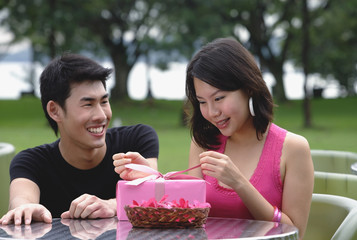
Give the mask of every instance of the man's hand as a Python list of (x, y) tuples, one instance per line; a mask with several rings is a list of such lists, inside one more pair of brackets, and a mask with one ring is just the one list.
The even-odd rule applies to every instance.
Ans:
[(157, 159), (155, 158), (146, 159), (138, 153), (136, 152), (130, 152), (126, 153), (120, 153), (113, 155), (113, 164), (115, 167), (115, 172), (119, 174), (122, 179), (127, 180), (135, 180), (135, 179), (144, 177), (148, 175), (148, 173), (146, 173), (129, 169), (125, 167), (125, 165), (131, 163), (145, 165), (157, 170)]
[(37, 239), (42, 237), (52, 229), (52, 224), (45, 224), (38, 222), (37, 223), (33, 223), (29, 225), (0, 225), (0, 229), (1, 229), (6, 232), (6, 234), (12, 237), (12, 239)]
[(12, 223), (16, 224), (14, 225), (19, 225), (23, 223), (27, 224), (31, 224), (32, 221), (41, 221), (47, 223), (51, 223), (52, 221), (52, 216), (48, 209), (43, 206), (44, 205), (31, 203), (29, 204), (24, 204), (11, 210), (3, 216), (0, 220), (0, 224), (6, 225)]
[(108, 218), (112, 217), (116, 215), (116, 199), (103, 200), (93, 195), (84, 194), (72, 201), (71, 205), (69, 210), (61, 214), (61, 218), (80, 218), (84, 219), (86, 218), (90, 219), (103, 218)]
[(109, 230), (116, 229), (117, 225), (116, 219), (114, 218), (107, 218), (105, 219), (86, 220), (70, 219), (63, 219), (62, 218), (61, 223), (69, 227), (72, 236), (81, 239), (95, 239), (99, 236), (105, 232)]

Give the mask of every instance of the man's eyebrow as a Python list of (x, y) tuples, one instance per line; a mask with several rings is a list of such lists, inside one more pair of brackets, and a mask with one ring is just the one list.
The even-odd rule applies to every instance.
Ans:
[[(97, 98), (89, 97), (83, 97), (79, 100), (82, 101), (93, 101)], [(109, 94), (108, 93), (104, 95), (100, 98), (103, 99), (109, 98)]]
[(109, 93), (105, 93), (107, 94), (103, 95), (101, 99), (109, 98)]

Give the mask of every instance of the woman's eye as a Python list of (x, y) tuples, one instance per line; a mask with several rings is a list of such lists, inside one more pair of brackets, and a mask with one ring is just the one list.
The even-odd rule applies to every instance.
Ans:
[(219, 101), (223, 99), (225, 97), (223, 96), (219, 97), (217, 97), (216, 96), (215, 101)]

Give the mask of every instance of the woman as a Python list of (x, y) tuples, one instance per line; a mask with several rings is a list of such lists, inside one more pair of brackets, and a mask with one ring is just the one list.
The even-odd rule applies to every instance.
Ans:
[(207, 200), (212, 206), (209, 216), (222, 217), (246, 218), (287, 223), (297, 226), (301, 239), (304, 235), (308, 219), (313, 188), (313, 165), (307, 140), (301, 136), (286, 131), (273, 123), (273, 99), (251, 54), (236, 40), (227, 38), (216, 40), (202, 48), (193, 58), (187, 67), (186, 86), (186, 93), (189, 101), (192, 105), (192, 115), (190, 119), (192, 138), (189, 160), (190, 168), (201, 163), (201, 167), (190, 171), (191, 175), (203, 178), (207, 181)]

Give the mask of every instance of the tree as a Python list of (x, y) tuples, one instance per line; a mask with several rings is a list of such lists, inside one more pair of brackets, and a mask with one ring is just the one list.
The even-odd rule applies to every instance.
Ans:
[(128, 76), (135, 63), (139, 60), (140, 56), (144, 57), (147, 52), (151, 42), (156, 36), (156, 23), (159, 19), (163, 6), (160, 1), (146, 0), (124, 0), (120, 1), (112, 0), (105, 0), (103, 1), (82, 1), (80, 5), (83, 11), (83, 15), (78, 18), (80, 27), (87, 29), (91, 35), (96, 37), (101, 44), (99, 45), (104, 48), (109, 55), (113, 63), (115, 71), (115, 86), (112, 90), (111, 94), (114, 99), (128, 98), (127, 85)]
[[(241, 42), (258, 58), (263, 71), (268, 71), (272, 73), (276, 81), (273, 91), (273, 95), (277, 101), (282, 102), (286, 101), (283, 78), (283, 68), (285, 63), (288, 59), (288, 53), (291, 40), (294, 36), (294, 32), (290, 31), (295, 14), (296, 9), (296, 4), (294, 0), (281, 1), (277, 0), (262, 1), (254, 0), (243, 0), (239, 1), (229, 0), (213, 1), (191, 0), (176, 1), (177, 8), (171, 8), (171, 12), (168, 15), (171, 31), (164, 31), (169, 35), (164, 41), (176, 46), (185, 57), (191, 57), (191, 54), (207, 42), (219, 37), (232, 36), (236, 37)], [(244, 39), (241, 35), (242, 30), (246, 32), (248, 37)]]
[[(32, 1), (26, 1), (9, 0), (1, 2), (1, 6), (6, 17), (2, 19), (0, 24), (13, 34), (14, 38), (7, 44), (11, 45), (29, 38), (31, 46), (32, 65), (29, 70), (29, 78), (26, 79), (33, 88), (31, 92), (34, 92), (35, 80), (34, 67), (37, 62), (46, 62), (49, 58), (53, 58), (59, 53), (61, 49), (68, 49), (73, 48), (74, 36), (75, 28), (69, 24), (66, 25), (69, 8), (70, 10), (70, 1), (66, 0), (59, 1), (55, 0), (50, 0), (46, 1), (42, 0)], [(57, 10), (61, 8), (61, 12)]]
[(232, 29), (234, 30), (234, 35), (241, 39), (240, 32), (236, 29), (241, 28), (245, 29), (249, 33), (249, 37), (245, 44), (252, 53), (257, 56), (260, 62), (262, 70), (271, 72), (275, 79), (276, 83), (273, 88), (273, 94), (275, 99), (279, 102), (285, 102), (287, 99), (284, 88), (284, 83), (283, 79), (284, 73), (284, 65), (288, 59), (288, 52), (290, 48), (291, 40), (294, 36), (294, 34), (291, 30), (296, 12), (296, 4), (294, 0), (280, 1), (275, 0), (267, 1), (262, 1), (255, 0), (245, 2), (245, 8), (238, 6), (234, 8), (235, 13), (230, 15), (231, 21), (237, 22), (236, 27)]
[(307, 127), (311, 127), (312, 123), (311, 122), (311, 112), (310, 95), (308, 92), (307, 85), (308, 81), (309, 69), (309, 61), (310, 41), (309, 32), (310, 20), (307, 0), (303, 0), (302, 3), (302, 52), (301, 54), (304, 75), (304, 99), (303, 103), (304, 117), (304, 126)]
[(346, 1), (338, 2), (329, 0), (331, 1), (327, 1), (327, 5), (321, 13), (320, 17), (316, 18), (314, 27), (312, 33), (313, 40), (311, 66), (312, 71), (320, 73), (324, 76), (332, 75), (338, 80), (340, 84), (346, 87), (350, 95), (355, 94), (353, 86), (357, 79), (357, 58), (356, 54), (357, 48), (357, 21), (356, 17), (357, 11), (357, 1)]
[[(357, 19), (354, 17), (357, 13), (357, 1), (346, 1), (338, 2), (330, 0), (325, 0), (314, 6), (309, 6), (310, 24), (310, 37), (309, 60), (308, 67), (310, 73), (318, 73), (323, 77), (328, 78), (334, 78), (343, 86), (348, 90), (349, 95), (356, 94), (353, 85), (357, 82), (357, 70), (356, 72), (357, 57), (355, 53), (357, 50)], [(290, 57), (298, 68), (304, 65), (300, 55), (301, 51), (301, 42), (295, 40), (292, 45), (293, 46)], [(297, 27), (296, 32), (297, 40), (301, 39), (301, 28)]]
[(146, 0), (103, 0), (93, 1), (47, 0), (25, 1), (9, 0), (6, 6), (9, 12), (8, 16), (1, 24), (7, 27), (15, 36), (14, 42), (28, 37), (35, 48), (36, 56), (48, 56), (52, 58), (66, 51), (77, 52), (90, 51), (97, 55), (102, 56), (106, 54), (110, 56), (115, 70), (114, 74), (116, 83), (112, 93), (114, 99), (128, 98), (127, 85), (128, 76), (131, 69), (141, 56), (148, 52), (149, 43), (151, 39), (155, 38), (155, 26), (161, 11), (160, 6), (160, 1)]
[(1, 25), (9, 30), (14, 35), (14, 39), (9, 44), (19, 42), (25, 39), (29, 39), (33, 48), (35, 59), (37, 61), (46, 61), (47, 57), (53, 58), (58, 54), (65, 49), (76, 49), (80, 46), (74, 47), (75, 39), (76, 35), (75, 34), (76, 29), (74, 25), (70, 24), (71, 18), (70, 10), (72, 6), (72, 1), (68, 0), (44, 0), (28, 1), (8, 0), (4, 6), (7, 12), (7, 17), (2, 20)]

